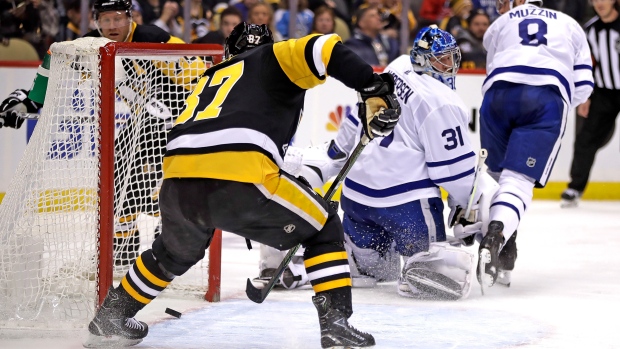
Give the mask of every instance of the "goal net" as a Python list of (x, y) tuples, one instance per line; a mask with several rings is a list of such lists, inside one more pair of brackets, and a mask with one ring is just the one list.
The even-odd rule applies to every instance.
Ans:
[[(82, 327), (86, 325), (105, 296), (110, 285), (119, 281), (140, 253), (149, 248), (161, 230), (158, 205), (158, 194), (162, 179), (162, 160), (165, 150), (166, 135), (192, 89), (206, 68), (222, 60), (223, 49), (216, 45), (116, 43), (103, 38), (84, 38), (52, 45), (50, 72), (45, 104), (28, 145), (0, 208), (0, 328), (47, 327)], [(166, 292), (179, 295), (198, 294), (210, 301), (219, 301), (219, 260), (221, 239), (216, 236), (204, 259), (184, 275), (175, 279)]]

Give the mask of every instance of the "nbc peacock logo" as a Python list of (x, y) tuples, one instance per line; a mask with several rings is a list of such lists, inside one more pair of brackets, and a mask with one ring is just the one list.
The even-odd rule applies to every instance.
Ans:
[(338, 105), (335, 110), (330, 112), (328, 121), (325, 126), (328, 131), (337, 132), (342, 122), (344, 117), (345, 117), (351, 113), (351, 106), (344, 106)]

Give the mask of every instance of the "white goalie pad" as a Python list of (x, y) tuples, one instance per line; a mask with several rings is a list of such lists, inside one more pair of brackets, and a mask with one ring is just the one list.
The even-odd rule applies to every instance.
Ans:
[(297, 177), (301, 175), (302, 165), (303, 152), (302, 148), (295, 147), (289, 146), (286, 151), (285, 155), (281, 169), (291, 175)]
[(347, 252), (351, 273), (352, 280), (355, 287), (374, 287), (378, 281), (393, 281), (397, 280), (400, 274), (401, 266), (401, 260), (400, 255), (394, 250), (394, 243), (389, 251), (383, 255), (372, 249), (361, 248), (355, 245), (351, 240), (349, 236), (345, 232), (345, 248)]
[(411, 288), (412, 294), (426, 298), (434, 298), (455, 300), (467, 298), (471, 290), (471, 286), (473, 279), (475, 263), (475, 255), (462, 248), (452, 246), (446, 242), (430, 243), (429, 251), (418, 253), (407, 259), (403, 272), (403, 278)]
[[(303, 258), (304, 248), (299, 248), (283, 273), (280, 277), (280, 285), (288, 289), (298, 288), (307, 284), (309, 280), (304, 265)], [(277, 269), (279, 265), (288, 251), (281, 251), (266, 245), (262, 244), (260, 246), (260, 257), (259, 268), (261, 272), (266, 269)]]

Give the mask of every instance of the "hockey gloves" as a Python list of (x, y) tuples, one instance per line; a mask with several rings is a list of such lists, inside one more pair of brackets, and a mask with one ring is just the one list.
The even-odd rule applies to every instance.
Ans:
[(382, 74), (374, 74), (374, 80), (360, 91), (358, 91), (358, 115), (363, 124), (363, 128), (364, 132), (369, 139), (388, 136), (393, 130), (400, 116), (401, 110), (400, 106), (394, 95), (394, 81), (392, 75), (387, 72)]
[(0, 127), (4, 126), (19, 129), (24, 121), (20, 114), (25, 113), (37, 113), (41, 106), (37, 103), (29, 99), (28, 96), (29, 91), (22, 89), (17, 89), (8, 96), (0, 105)]

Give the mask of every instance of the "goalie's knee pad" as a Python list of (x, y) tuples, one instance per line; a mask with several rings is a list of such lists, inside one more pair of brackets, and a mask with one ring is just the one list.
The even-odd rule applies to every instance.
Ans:
[[(373, 278), (374, 282), (379, 281), (393, 281), (397, 280), (400, 273), (401, 266), (400, 261), (400, 256), (395, 250), (394, 243), (389, 250), (383, 254), (373, 249), (363, 248), (356, 246), (347, 234), (345, 234), (345, 248), (347, 251), (351, 271), (351, 275), (355, 283), (355, 279), (367, 277)], [(359, 287), (372, 287), (373, 281), (360, 279), (357, 283)]]
[(430, 243), (429, 251), (418, 253), (407, 259), (403, 272), (403, 279), (410, 287), (413, 294), (416, 294), (422, 298), (434, 298), (454, 300), (467, 298), (471, 289), (471, 285), (473, 278), (473, 269), (475, 265), (475, 256), (467, 250), (452, 246), (446, 242)]
[(338, 174), (349, 156), (338, 147), (334, 140), (329, 143), (325, 143), (321, 146), (309, 147), (303, 150), (302, 165), (300, 174), (310, 183), (313, 188), (322, 188), (327, 181)]

